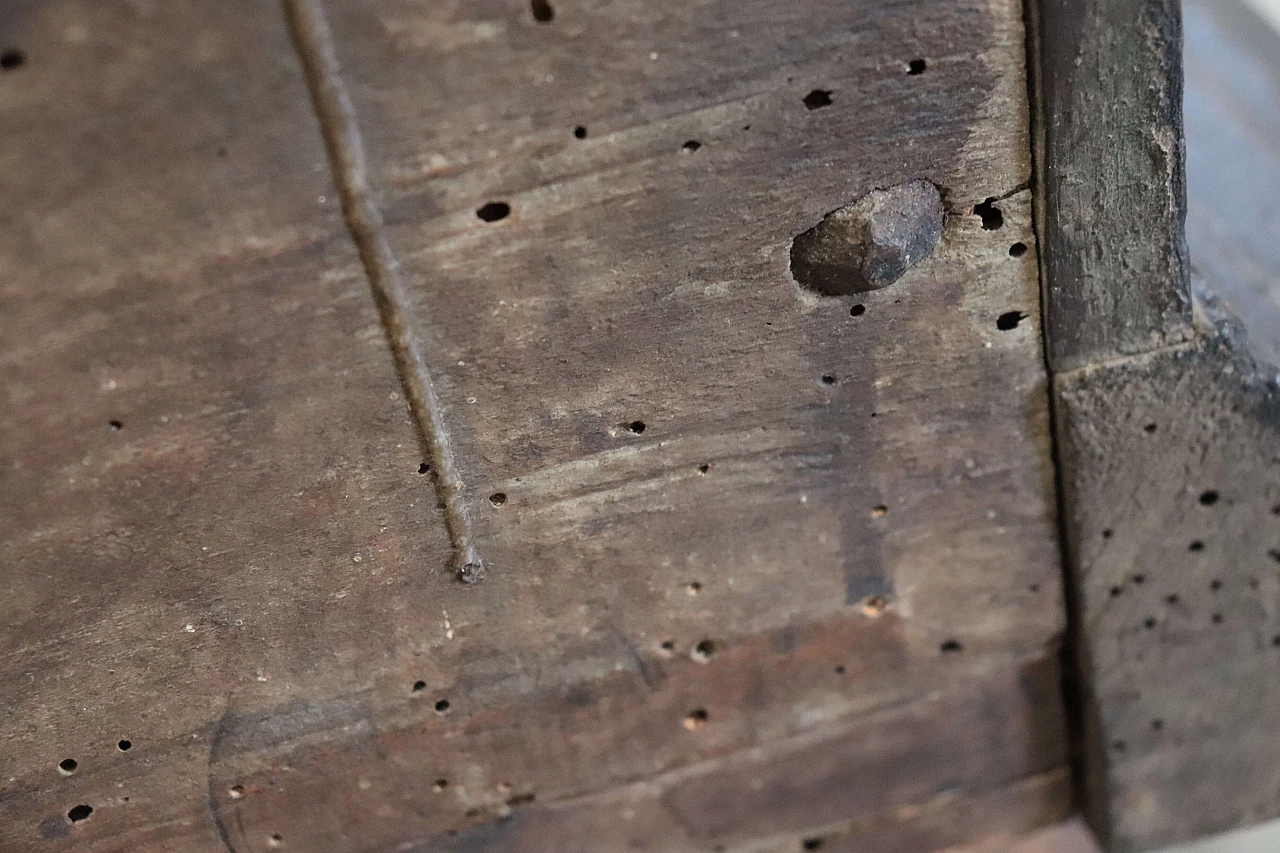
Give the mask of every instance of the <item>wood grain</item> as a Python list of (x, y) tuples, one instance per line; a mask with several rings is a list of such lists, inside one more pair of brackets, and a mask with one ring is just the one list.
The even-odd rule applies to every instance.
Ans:
[(1181, 24), (1178, 0), (1044, 0), (1038, 2), (1041, 105), (1037, 117), (1040, 175), (1039, 218), (1046, 236), (1042, 254), (1046, 295), (1049, 357), (1052, 369), (1063, 371), (1188, 340), (1193, 336), (1185, 238), (1185, 190), (1182, 124)]
[[(817, 835), (852, 849), (925, 850), (1060, 820), (1069, 808), (1057, 657), (1062, 618), (1030, 193), (1030, 153), (1021, 5), (1007, 0), (899, 4), (555, 2), (545, 23), (522, 3), (345, 2), (280, 8), (250, 3), (101, 6), (58, 0), (5, 8), (5, 22), (29, 60), (0, 79), (0, 94), (22, 131), (0, 142), (12, 228), (3, 233), (4, 503), (2, 603), (6, 696), (18, 697), (1, 719), (0, 846), (16, 850), (559, 850), (593, 837), (599, 850), (791, 849)], [(786, 269), (792, 238), (869, 190), (919, 178), (941, 187), (948, 214), (939, 246), (891, 287), (850, 300), (804, 296)], [(447, 429), (457, 473), (447, 476), (488, 577), (470, 587), (455, 580), (456, 545), (434, 483), (422, 427)], [(439, 423), (407, 409), (416, 381), (401, 332), (412, 335), (438, 398)], [(378, 271), (395, 269), (407, 298), (390, 318)], [(321, 91), (345, 93), (351, 127), (336, 128)], [(334, 144), (343, 133), (366, 152), (364, 181)], [(329, 33), (299, 25), (298, 11), (325, 15)]]

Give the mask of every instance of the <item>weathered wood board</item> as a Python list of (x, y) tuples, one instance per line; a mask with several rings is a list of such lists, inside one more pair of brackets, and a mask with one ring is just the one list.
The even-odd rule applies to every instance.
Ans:
[(1083, 774), (1091, 817), (1108, 850), (1150, 849), (1280, 814), (1280, 756), (1274, 735), (1280, 723), (1280, 578), (1275, 570), (1280, 545), (1280, 414), (1273, 369), (1256, 363), (1210, 294), (1191, 292), (1183, 231), (1186, 203), (1183, 174), (1180, 6), (1173, 0), (1094, 0), (1041, 5), (1040, 172), (1043, 178), (1043, 260), (1067, 540), (1074, 647), (1077, 651)]
[[(1013, 1), (823, 3), (453, 2), (125, 3), (49, 0), (6, 4), (0, 29), (25, 59), (0, 75), (0, 102), (12, 128), (0, 141), (6, 226), (0, 233), (0, 356), (9, 404), (0, 415), (0, 608), (6, 703), (0, 722), (0, 848), (7, 850), (570, 850), (590, 839), (592, 850), (934, 850), (1058, 821), (1070, 808), (1056, 654), (1062, 618), (1031, 195), (1022, 5)], [(890, 288), (848, 299), (804, 295), (787, 272), (791, 238), (873, 189), (923, 178), (940, 187), (948, 213), (938, 247)], [(470, 548), (488, 576), (459, 583), (456, 557)]]

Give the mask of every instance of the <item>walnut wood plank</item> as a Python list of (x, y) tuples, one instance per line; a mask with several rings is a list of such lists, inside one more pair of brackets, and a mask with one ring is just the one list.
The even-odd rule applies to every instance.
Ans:
[[(4, 677), (17, 701), (1, 720), (0, 846), (17, 850), (560, 850), (589, 838), (602, 850), (791, 850), (816, 837), (836, 849), (930, 850), (1061, 820), (1069, 807), (1056, 649), (1062, 621), (1031, 201), (1024, 34), (1018, 2), (795, 4), (701, 2), (663, 10), (644, 3), (289, 3), (288, 12), (254, 3), (102, 6), (61, 0), (7, 7), (2, 14), (28, 60), (0, 81), (19, 132), (0, 143), (12, 228), (1, 237), (6, 327), (0, 349), (12, 403), (5, 412), (3, 562)], [(787, 270), (791, 239), (870, 190), (918, 179), (939, 186), (948, 212), (939, 245), (891, 287), (853, 299), (802, 294)], [(438, 477), (417, 470), (445, 441), (455, 467)]]

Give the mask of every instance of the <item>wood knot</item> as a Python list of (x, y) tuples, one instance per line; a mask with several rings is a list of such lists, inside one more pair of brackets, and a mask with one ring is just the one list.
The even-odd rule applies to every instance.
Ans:
[(817, 225), (794, 238), (790, 254), (790, 266), (793, 277), (802, 287), (820, 294), (834, 296), (862, 293), (886, 287), (898, 280), (907, 270), (931, 253), (941, 236), (944, 218), (942, 199), (937, 187), (927, 180), (918, 179), (884, 189), (873, 190), (852, 203), (829, 213)]

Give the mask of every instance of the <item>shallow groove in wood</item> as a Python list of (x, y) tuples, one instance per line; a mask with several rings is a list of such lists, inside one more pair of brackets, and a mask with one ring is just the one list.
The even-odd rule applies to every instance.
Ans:
[(386, 237), (382, 216), (369, 186), (367, 160), (355, 112), (345, 84), (325, 14), (319, 0), (281, 0), (325, 139), (332, 174), (340, 192), (346, 222), (357, 246), (415, 416), (432, 461), (432, 473), (454, 551), (454, 567), (460, 579), (471, 584), (484, 578), (485, 566), (473, 542), (471, 526), (444, 412), (427, 361), (421, 331), (410, 323), (410, 301), (400, 265)]

